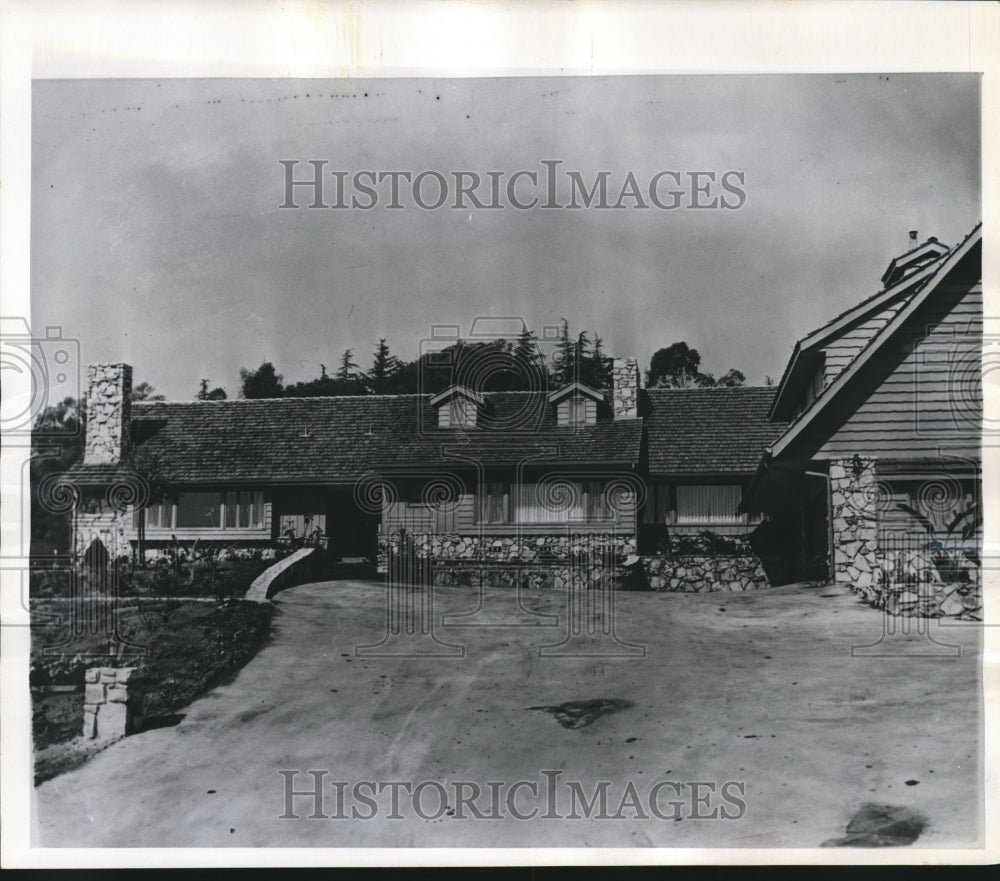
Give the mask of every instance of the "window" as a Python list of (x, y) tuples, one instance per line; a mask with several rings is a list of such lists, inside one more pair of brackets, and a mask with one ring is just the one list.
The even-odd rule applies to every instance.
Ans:
[(179, 494), (177, 502), (176, 524), (178, 528), (220, 528), (222, 524), (221, 518), (223, 493), (214, 492), (188, 492)]
[[(150, 529), (162, 528), (167, 529), (173, 527), (173, 502), (169, 498), (148, 505), (145, 510), (146, 522), (146, 527)], [(134, 524), (137, 528), (140, 523), (141, 511), (137, 510), (134, 516)]]
[[(263, 529), (265, 525), (264, 491), (217, 491), (213, 492), (184, 492), (146, 507), (146, 529)], [(133, 520), (135, 527), (139, 526), (141, 513), (136, 510)]]
[(720, 485), (680, 485), (676, 487), (677, 525), (692, 524), (705, 525), (738, 524), (747, 522), (746, 515), (736, 513), (742, 494), (742, 487), (738, 485), (718, 484)]
[(603, 481), (590, 481), (550, 479), (543, 483), (511, 484), (503, 482), (488, 482), (476, 497), (475, 504), (476, 523), (485, 525), (605, 522), (614, 518), (604, 494), (605, 485)]
[(557, 425), (575, 425), (594, 424), (597, 420), (597, 402), (581, 394), (573, 394), (557, 402)]
[(259, 491), (252, 492), (246, 491), (228, 492), (224, 494), (225, 524), (226, 528), (260, 528), (264, 527), (263, 492)]
[(585, 481), (552, 479), (542, 483), (522, 484), (516, 486), (515, 523), (537, 523), (598, 522), (609, 520), (611, 516), (604, 495), (604, 485), (602, 481)]

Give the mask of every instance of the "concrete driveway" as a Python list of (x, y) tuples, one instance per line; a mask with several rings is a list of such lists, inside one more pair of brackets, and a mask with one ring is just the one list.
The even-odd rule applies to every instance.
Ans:
[[(480, 598), (474, 590), (436, 589), (434, 615), (441, 640), (464, 647), (464, 657), (359, 656), (356, 646), (380, 642), (386, 630), (386, 591), (377, 583), (337, 582), (302, 586), (279, 594), (273, 641), (237, 677), (186, 708), (181, 722), (124, 739), (76, 770), (41, 785), (34, 795), (35, 846), (180, 847), (213, 846), (506, 846), (814, 847), (840, 835), (864, 801), (908, 809), (927, 820), (913, 847), (975, 846), (982, 829), (980, 627), (971, 623), (882, 638), (885, 618), (843, 591), (789, 587), (744, 594), (618, 594), (615, 627), (620, 640), (645, 647), (644, 657), (607, 639), (572, 639), (552, 656), (538, 653), (568, 635), (566, 595), (554, 592), (528, 593), (520, 610), (513, 592), (487, 591), (487, 609), (467, 621), (519, 621), (527, 626), (441, 628), (440, 615), (474, 611)], [(424, 652), (431, 643), (416, 638), (408, 648)], [(312, 791), (318, 780), (321, 798), (288, 791)]]

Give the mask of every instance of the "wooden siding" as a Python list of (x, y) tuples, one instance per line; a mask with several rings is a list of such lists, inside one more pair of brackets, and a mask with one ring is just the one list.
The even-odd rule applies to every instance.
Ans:
[(442, 428), (457, 427), (471, 427), (476, 425), (477, 405), (473, 402), (459, 395), (455, 395), (438, 406), (438, 427)]
[(808, 458), (826, 459), (854, 455), (881, 457), (914, 457), (934, 455), (940, 446), (951, 455), (980, 456), (981, 394), (979, 375), (982, 326), (982, 285), (978, 283), (955, 288), (942, 286), (881, 349), (794, 444), (792, 448)]
[(597, 421), (597, 402), (582, 395), (574, 395), (557, 402), (556, 409), (557, 425), (564, 426), (574, 424), (570, 418), (570, 401), (582, 401), (584, 406), (584, 424), (595, 424)]
[(278, 525), (278, 538), (282, 537), (290, 530), (298, 537), (312, 535), (318, 528), (321, 534), (326, 534), (326, 515), (324, 511), (312, 514), (280, 514)]
[(899, 311), (910, 298), (906, 297), (895, 301), (880, 311), (848, 327), (836, 338), (827, 343), (822, 349), (824, 356), (824, 385), (828, 385), (862, 350), (871, 340)]

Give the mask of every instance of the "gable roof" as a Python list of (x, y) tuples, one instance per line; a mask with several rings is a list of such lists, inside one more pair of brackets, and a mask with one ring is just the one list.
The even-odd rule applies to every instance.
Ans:
[(482, 395), (462, 385), (452, 385), (430, 398), (430, 405), (436, 407), (442, 403), (456, 396), (464, 397), (481, 407), (485, 402)]
[(549, 393), (548, 397), (549, 403), (554, 403), (569, 395), (578, 395), (588, 397), (596, 402), (604, 401), (605, 397), (603, 393), (579, 381), (574, 381), (556, 390)]
[[(462, 462), (509, 468), (524, 463), (581, 467), (601, 465), (632, 468), (643, 463), (644, 441), (651, 475), (751, 474), (763, 450), (785, 426), (766, 419), (774, 388), (741, 387), (701, 389), (656, 389), (640, 391), (640, 418), (574, 426), (557, 426), (555, 411), (544, 392), (496, 392), (483, 394), (484, 406), (476, 428), (439, 428), (430, 395), (359, 396), (182, 402), (138, 402), (133, 406), (132, 431), (134, 448), (154, 460), (160, 477), (171, 484), (348, 484), (374, 471), (426, 471), (427, 466), (461, 467)], [(77, 466), (71, 470), (75, 480), (85, 483), (111, 481), (122, 466)]]
[(932, 238), (908, 254), (915, 254), (930, 245), (936, 249), (920, 256), (931, 259), (907, 275), (890, 272), (897, 260), (904, 260), (909, 255), (902, 255), (891, 263), (882, 279), (891, 281), (887, 287), (840, 313), (796, 342), (780, 381), (771, 412), (772, 417), (787, 415), (822, 360), (823, 347), (853, 326), (890, 307), (900, 308), (934, 278), (947, 257), (947, 248)]
[(769, 451), (771, 455), (778, 456), (829, 404), (874, 355), (927, 299), (957, 265), (977, 247), (981, 245), (982, 235), (981, 221), (961, 243), (949, 252), (947, 256), (920, 271), (917, 275), (929, 274), (924, 282), (909, 298), (881, 330), (876, 333), (849, 365), (836, 376), (833, 380), (797, 418), (791, 422)]
[(769, 387), (734, 387), (730, 388), (648, 389), (641, 393), (647, 399), (642, 411), (647, 427), (647, 453), (648, 469), (651, 474), (752, 473), (765, 449), (784, 430), (784, 424), (770, 421), (767, 414), (777, 389)]
[[(581, 465), (601, 463), (631, 466), (640, 462), (642, 422), (605, 422), (583, 426), (560, 427), (543, 391), (484, 393), (485, 407), (476, 428), (440, 428), (429, 395), (355, 396), (184, 402), (140, 402), (133, 405), (132, 430), (134, 448), (155, 461), (163, 479), (174, 484), (247, 483), (349, 483), (374, 470), (396, 469), (445, 462), (461, 456), (489, 465), (513, 465), (525, 460)], [(105, 474), (109, 479), (118, 468), (77, 465), (71, 471), (81, 480)]]

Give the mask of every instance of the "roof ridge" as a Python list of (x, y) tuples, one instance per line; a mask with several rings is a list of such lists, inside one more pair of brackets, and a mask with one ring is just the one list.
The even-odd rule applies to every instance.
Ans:
[(180, 405), (204, 405), (211, 406), (231, 404), (246, 404), (303, 401), (334, 400), (366, 400), (408, 398), (428, 397), (431, 393), (400, 393), (402, 394), (364, 395), (338, 395), (294, 396), (263, 398), (234, 398), (221, 400), (139, 401), (133, 402), (133, 406)]
[[(868, 304), (897, 287), (903, 286), (908, 279), (904, 277), (894, 285), (888, 287), (884, 286), (876, 292), (858, 302), (853, 306), (847, 309), (800, 337), (798, 343), (812, 336), (840, 320), (844, 317)], [(923, 269), (928, 269), (936, 264), (946, 260), (963, 246), (982, 226), (981, 219), (962, 240), (929, 263)], [(932, 237), (910, 251), (896, 257), (892, 260), (899, 260), (932, 243), (947, 247), (934, 237)], [(910, 296), (917, 294), (921, 288), (910, 291)], [(928, 283), (935, 273), (923, 280), (924, 284)], [(906, 293), (906, 286), (899, 291), (900, 296)]]

